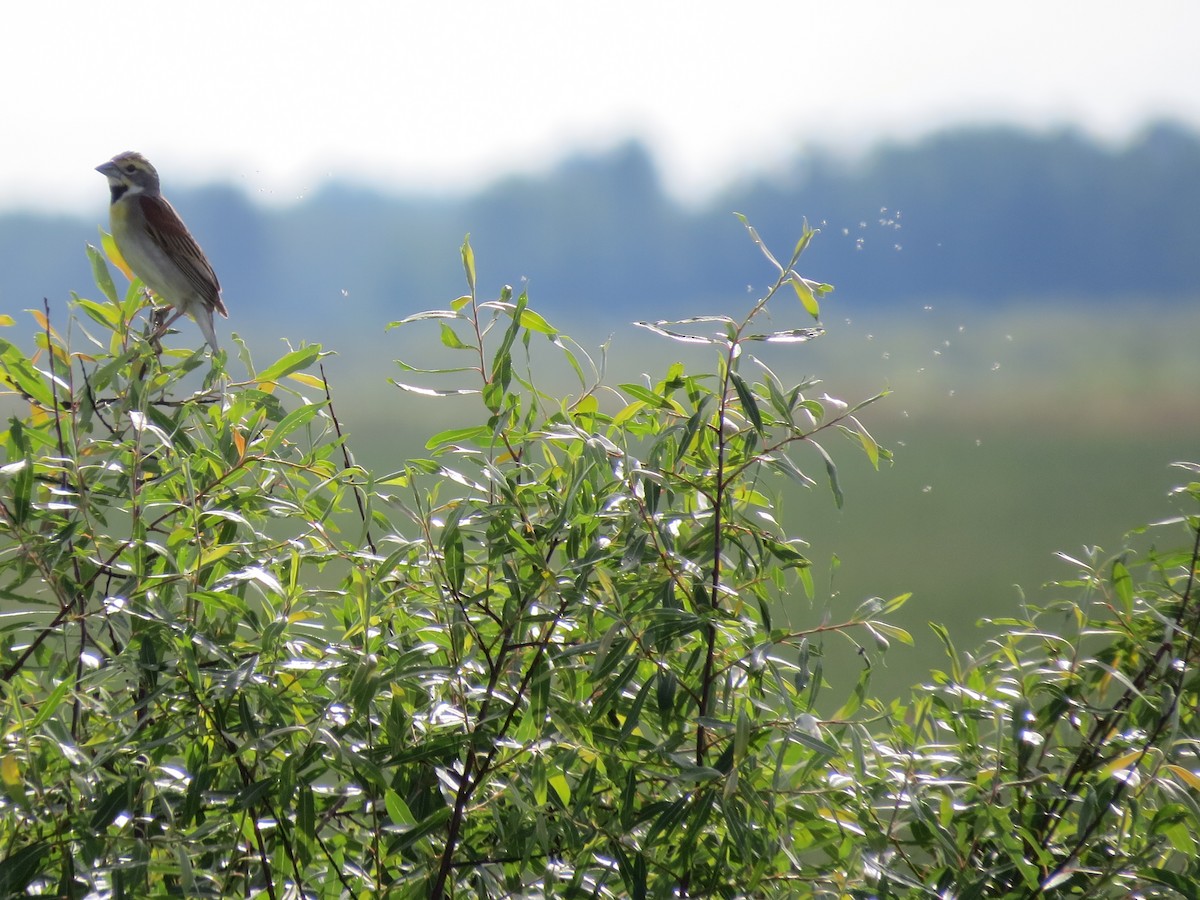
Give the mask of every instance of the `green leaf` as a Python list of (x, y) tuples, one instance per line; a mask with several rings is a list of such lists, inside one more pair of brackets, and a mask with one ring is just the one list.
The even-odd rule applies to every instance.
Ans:
[(793, 273), (790, 282), (797, 296), (805, 310), (815, 319), (819, 319), (820, 315), (819, 303), (808, 281)]
[(86, 250), (92, 269), (93, 278), (97, 286), (108, 300), (114, 304), (119, 304), (119, 297), (105, 258), (102, 252), (90, 243), (86, 245)]
[(1186, 900), (1200, 900), (1200, 889), (1192, 878), (1186, 875), (1163, 868), (1150, 867), (1141, 871), (1142, 875), (1152, 881), (1156, 882), (1177, 892)]
[(670, 401), (666, 398), (643, 386), (635, 383), (624, 383), (619, 385), (620, 389), (625, 393), (647, 404), (657, 408), (667, 407), (671, 405)]
[(1114, 590), (1123, 607), (1125, 613), (1128, 617), (1133, 614), (1133, 603), (1134, 599), (1133, 580), (1129, 570), (1119, 559), (1113, 562), (1111, 578)]
[(53, 845), (47, 842), (41, 841), (14, 849), (9, 849), (4, 859), (0, 861), (0, 897), (16, 897), (25, 895), (27, 888), (33, 879), (42, 871), (42, 859), (52, 852)]
[(288, 353), (266, 369), (256, 375), (255, 380), (259, 382), (274, 382), (294, 372), (308, 367), (320, 357), (322, 351), (320, 345), (313, 345)]
[(94, 831), (102, 831), (113, 822), (120, 813), (129, 809), (135, 792), (135, 781), (127, 780), (112, 788), (96, 803), (89, 821), (90, 828)]
[[(454, 309), (450, 310), (427, 310), (408, 316), (403, 319), (390, 322), (384, 330), (388, 330), (408, 324), (420, 321), (435, 320), (461, 320), (465, 317)], [(470, 297), (460, 298), (470, 302)]]
[(844, 496), (839, 483), (837, 469), (833, 460), (826, 450), (815, 440), (810, 440), (808, 443), (815, 448), (824, 460), (831, 489), (834, 496), (837, 507), (842, 508), (844, 504)]
[(474, 345), (463, 343), (454, 330), (446, 322), (441, 322), (440, 327), (442, 344), (452, 349), (461, 350), (471, 350), (475, 349)]
[(16, 346), (6, 341), (0, 340), (0, 370), (13, 387), (48, 410), (53, 408), (55, 404), (54, 394), (48, 385), (46, 378)]
[(521, 326), (533, 331), (549, 335), (557, 335), (558, 331), (549, 324), (541, 315), (534, 311), (526, 308), (520, 313), (519, 320)]
[(474, 253), (467, 234), (460, 249), (464, 270), (470, 291), (472, 296), (476, 293), (476, 274)]
[(442, 538), (442, 546), (445, 574), (449, 585), (453, 591), (457, 593), (461, 591), (465, 578), (465, 551), (461, 533), (455, 517), (452, 524), (447, 526)]
[(417, 823), (408, 805), (400, 795), (393, 790), (389, 789), (385, 791), (385, 805), (390, 819), (395, 826), (411, 826)]
[(818, 233), (818, 229), (813, 229), (806, 220), (803, 223), (801, 236), (798, 240), (793, 252), (792, 262), (793, 266), (810, 244), (813, 237)]
[(782, 272), (784, 268), (775, 258), (766, 246), (757, 232), (749, 223), (748, 219), (744, 215), (735, 212), (734, 214), (744, 226), (749, 234), (752, 240), (759, 248), (764, 255), (772, 264), (776, 269)]
[(264, 456), (269, 456), (292, 432), (311, 421), (321, 410), (321, 405), (313, 404), (307, 404), (297, 408), (285, 416), (283, 420), (273, 428), (259, 451)]
[(64, 679), (41, 701), (36, 714), (26, 726), (30, 732), (38, 729), (53, 715), (57, 712), (61, 703), (71, 686), (71, 682)]
[(449, 444), (471, 443), (485, 446), (491, 442), (492, 430), (485, 426), (470, 426), (470, 427), (451, 429), (436, 433), (426, 441), (425, 448), (431, 450)]
[(755, 397), (741, 376), (735, 371), (730, 371), (730, 377), (743, 409), (760, 435), (764, 433), (763, 421)]
[(860, 426), (855, 432), (873, 467), (878, 470), (879, 466), (880, 450), (878, 445), (866, 430), (866, 429)]

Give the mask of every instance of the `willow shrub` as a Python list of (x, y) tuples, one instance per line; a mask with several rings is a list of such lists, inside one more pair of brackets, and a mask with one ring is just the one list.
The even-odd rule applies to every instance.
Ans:
[[(827, 483), (840, 503), (834, 451), (885, 458), (855, 407), (781, 380), (752, 353), (758, 345), (819, 338), (820, 326), (761, 331), (763, 318), (816, 317), (827, 288), (794, 270), (813, 233), (807, 229), (786, 264), (762, 247), (776, 280), (742, 316), (640, 324), (666, 339), (707, 347), (711, 366), (695, 373), (676, 363), (645, 382), (606, 386), (589, 356), (506, 287), (495, 300), (479, 299), (470, 244), (462, 246), (469, 294), (394, 325), (436, 333), (449, 364), (434, 372), (405, 365), (396, 386), (432, 397), (467, 394), (478, 406), (477, 424), (430, 436), (427, 455), (376, 474), (353, 464), (315, 346), (300, 348), (259, 369), (243, 346), (237, 363), (169, 349), (159, 354), (138, 333), (145, 303), (138, 284), (119, 297), (102, 254), (90, 248), (101, 300), (75, 298), (71, 328), (59, 330), (44, 307), (34, 353), (0, 342), (0, 376), (20, 408), (4, 434), (0, 487), (3, 694), (0, 762), (0, 894), (83, 896), (689, 897), (1151, 895), (1195, 896), (1198, 768), (1195, 756), (1195, 546), (1086, 564), (1081, 592), (968, 657), (939, 628), (950, 662), (906, 705), (872, 698), (869, 665), (846, 696), (833, 696), (820, 671), (827, 636), (871, 656), (910, 636), (885, 620), (906, 595), (788, 625), (772, 619), (781, 594), (813, 591), (804, 545), (771, 517), (781, 487)], [(537, 343), (560, 355), (578, 381), (568, 393), (539, 387)], [(1195, 513), (1169, 526), (1199, 535)]]

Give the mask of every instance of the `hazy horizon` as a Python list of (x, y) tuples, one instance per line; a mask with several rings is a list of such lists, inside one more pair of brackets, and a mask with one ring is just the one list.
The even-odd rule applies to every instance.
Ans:
[[(715, 3), (608, 4), (595, 9), (535, 0), (498, 7), (484, 3), (351, 6), (332, 17), (316, 2), (246, 6), (218, 0), (197, 11), (134, 0), (120, 12), (74, 0), (53, 6), (15, 6), (0, 45), (0, 73), (10, 85), (33, 84), (5, 95), (7, 177), (0, 182), (0, 210), (79, 211), (101, 208), (106, 192), (93, 167), (121, 150), (138, 149), (155, 162), (168, 185), (230, 183), (271, 204), (287, 203), (332, 178), (398, 191), (469, 192), (511, 173), (537, 173), (578, 152), (599, 152), (633, 138), (650, 147), (672, 197), (702, 199), (747, 176), (786, 164), (801, 146), (831, 146), (851, 156), (882, 141), (909, 141), (946, 128), (999, 122), (1039, 130), (1069, 127), (1118, 143), (1160, 118), (1200, 128), (1200, 60), (1191, 45), (1200, 28), (1200, 5), (1156, 1), (1133, 10), (1117, 3), (958, 5), (918, 0), (908, 4), (811, 7), (775, 0), (736, 9)], [(132, 21), (149, 59), (124, 52)]]

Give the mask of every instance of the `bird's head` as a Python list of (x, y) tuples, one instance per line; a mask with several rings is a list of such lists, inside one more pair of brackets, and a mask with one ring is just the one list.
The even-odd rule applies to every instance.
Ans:
[(112, 198), (114, 202), (121, 196), (128, 192), (155, 195), (159, 194), (160, 186), (158, 173), (148, 160), (140, 154), (132, 151), (127, 151), (116, 156), (95, 169), (107, 177), (112, 193)]

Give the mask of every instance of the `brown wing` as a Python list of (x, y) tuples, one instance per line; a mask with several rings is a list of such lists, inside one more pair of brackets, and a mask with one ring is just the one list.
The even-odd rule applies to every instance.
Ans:
[(228, 314), (220, 297), (220, 286), (218, 278), (202, 250), (190, 233), (177, 213), (164, 197), (143, 195), (138, 199), (147, 224), (150, 237), (185, 276), (194, 289), (225, 318)]

